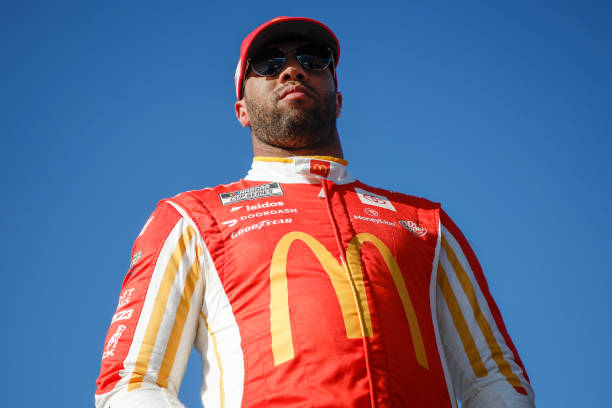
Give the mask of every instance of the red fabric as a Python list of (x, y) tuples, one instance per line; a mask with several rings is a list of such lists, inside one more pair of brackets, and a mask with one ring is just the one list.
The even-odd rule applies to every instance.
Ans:
[[(272, 406), (429, 407), (451, 408), (453, 395), (449, 395), (449, 379), (445, 378), (436, 340), (431, 297), (436, 290), (432, 276), (441, 223), (459, 242), (492, 313), (497, 327), (527, 379), (524, 368), (491, 296), (478, 261), (461, 232), (436, 203), (355, 182), (340, 185), (328, 180), (313, 184), (252, 181), (242, 180), (232, 184), (181, 194), (159, 204), (143, 233), (135, 242), (130, 269), (124, 281), (119, 304), (106, 339), (97, 395), (107, 393), (117, 385), (138, 323), (147, 324), (142, 308), (155, 266), (165, 268), (159, 254), (173, 228), (185, 231), (188, 217), (191, 237), (196, 229), (214, 264), (214, 270), (205, 267), (200, 277), (216, 283), (196, 294), (212, 304), (200, 307), (208, 313), (215, 313), (218, 300), (227, 298), (233, 316), (210, 314), (218, 319), (209, 329), (230, 336), (240, 333), (240, 347), (227, 352), (234, 356), (242, 354), (244, 366), (234, 363), (233, 380), (243, 382), (242, 407)], [(324, 178), (337, 171), (328, 161), (312, 159), (300, 169), (300, 174), (315, 174)], [(154, 367), (148, 374), (148, 380), (155, 380)], [(517, 392), (528, 394), (524, 388), (516, 387)], [(131, 345), (140, 348), (154, 345)], [(361, 324), (368, 334), (362, 335)], [(193, 339), (186, 337), (188, 347)], [(216, 273), (222, 287), (217, 286)]]
[[(184, 208), (200, 208), (189, 214), (199, 226), (216, 265), (240, 330), (245, 363), (243, 406), (333, 406), (340, 401), (351, 407), (370, 407), (372, 388), (377, 406), (410, 406), (451, 407), (431, 319), (429, 289), (438, 231), (439, 206), (428, 201), (355, 183), (340, 186), (330, 183), (329, 198), (334, 223), (326, 211), (326, 200), (319, 197), (320, 185), (282, 184), (283, 195), (222, 205), (218, 195), (246, 189), (263, 183), (244, 181), (227, 186), (187, 193), (172, 199)], [(289, 248), (286, 272), (294, 358), (278, 365), (274, 365), (270, 320), (270, 262), (278, 242), (290, 231), (304, 232), (324, 246), (338, 265), (344, 260), (352, 238), (359, 233), (374, 234), (389, 248), (399, 265), (418, 318), (429, 366), (425, 369), (416, 360), (413, 340), (400, 298), (386, 263), (373, 243), (364, 243), (361, 249), (364, 280), (374, 336), (365, 338), (348, 338), (338, 297), (323, 266), (310, 246), (296, 239)], [(369, 206), (359, 201), (355, 187), (386, 197), (392, 201), (396, 210)], [(427, 235), (418, 237), (398, 224), (399, 219), (412, 221), (427, 229)], [(246, 207), (267, 202), (281, 202), (282, 206), (251, 210)], [(269, 208), (288, 210), (296, 213), (265, 215)], [(291, 220), (257, 227), (261, 221)], [(375, 209), (379, 217), (374, 218), (366, 212), (366, 208)], [(222, 222), (237, 219), (235, 226), (228, 227)], [(366, 368), (365, 351), (371, 364), (370, 373)], [(254, 217), (241, 220), (247, 213)], [(338, 247), (336, 232), (343, 248)], [(237, 234), (240, 229), (249, 231)], [(388, 223), (372, 221), (379, 219)]]
[[(447, 408), (452, 406), (437, 346), (431, 308), (430, 287), (440, 222), (450, 230), (466, 255), (499, 329), (527, 379), (524, 368), (489, 291), (478, 261), (462, 233), (437, 204), (426, 200), (368, 186), (358, 182), (340, 186), (325, 180), (325, 198), (320, 197), (321, 184), (278, 184), (249, 191), (270, 194), (260, 198), (249, 198), (244, 190), (267, 183), (244, 180), (230, 185), (184, 193), (171, 199), (186, 211), (196, 225), (212, 258), (240, 331), (245, 373), (242, 405), (246, 407), (275, 406), (335, 406), (339, 401), (350, 407), (393, 407), (414, 406)], [(167, 236), (182, 218), (170, 204), (162, 202), (155, 211), (151, 222), (134, 244), (132, 266), (123, 283), (121, 304), (116, 313), (132, 310), (133, 318), (111, 323), (104, 350), (113, 353), (103, 359), (97, 394), (109, 392), (120, 379), (119, 374), (131, 343), (154, 267)], [(344, 265), (351, 260), (350, 247), (361, 265), (365, 293), (361, 305), (368, 304), (372, 336), (348, 336), (340, 298), (331, 282), (330, 271), (339, 267), (341, 279), (347, 280)], [(291, 241), (286, 253), (286, 285), (288, 296), (289, 325), (282, 330), (289, 331), (293, 356), (276, 364), (272, 338), (271, 313), (273, 257), (284, 237), (293, 237), (297, 231), (299, 238)], [(376, 242), (381, 242), (397, 264), (417, 320), (420, 338), (415, 335), (382, 249)], [(312, 159), (310, 172), (324, 177), (329, 174), (329, 162)], [(376, 197), (379, 201), (363, 202), (355, 190)], [(423, 346), (426, 363), (419, 357), (418, 342)], [(355, 236), (365, 239), (361, 246), (355, 250)], [(349, 264), (352, 280), (359, 272)], [(323, 252), (329, 253), (329, 259), (320, 261)], [(516, 391), (527, 394), (521, 386)]]

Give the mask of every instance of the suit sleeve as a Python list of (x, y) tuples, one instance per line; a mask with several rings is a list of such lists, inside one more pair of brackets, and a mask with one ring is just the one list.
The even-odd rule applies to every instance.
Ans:
[(500, 313), (491, 295), (479, 262), (464, 236), (447, 214), (441, 211), (441, 242), (437, 275), (437, 319), (447, 364), (457, 398), (461, 401), (464, 408), (526, 408), (534, 406), (534, 394), (524, 367), (506, 329)]
[(103, 350), (100, 374), (97, 380), (95, 403), (97, 408), (116, 408), (140, 406), (154, 407), (182, 407), (177, 395), (198, 328), (198, 318), (202, 303), (204, 288), (202, 253), (202, 241), (197, 228), (189, 218), (182, 216), (168, 201), (162, 201), (147, 222), (134, 244), (130, 268), (123, 282), (117, 308), (112, 318)]

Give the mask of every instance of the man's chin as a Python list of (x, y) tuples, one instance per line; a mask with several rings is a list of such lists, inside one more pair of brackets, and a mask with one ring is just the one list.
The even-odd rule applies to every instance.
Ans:
[(250, 112), (251, 130), (258, 139), (267, 144), (278, 147), (294, 150), (309, 148), (325, 142), (335, 130), (335, 104), (335, 99), (331, 96), (323, 103), (309, 97), (305, 98), (299, 97), (277, 99), (273, 105), (258, 105), (252, 102), (247, 98), (247, 107)]

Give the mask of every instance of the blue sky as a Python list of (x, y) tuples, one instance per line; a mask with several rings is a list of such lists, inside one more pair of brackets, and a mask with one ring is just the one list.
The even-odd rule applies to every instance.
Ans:
[[(612, 5), (606, 1), (331, 2), (318, 0), (296, 5), (273, 0), (266, 2), (79, 2), (5, 1), (0, 7), (0, 132), (3, 154), (1, 211), (4, 327), (0, 341), (4, 406), (91, 407), (104, 339), (129, 261), (132, 242), (159, 199), (187, 190), (220, 184), (242, 177), (251, 165), (250, 134), (235, 121), (233, 76), (241, 39), (262, 22), (279, 15), (310, 16), (329, 24), (340, 38), (339, 89), (344, 93), (344, 107), (338, 126), (351, 173), (364, 182), (440, 201), (472, 243), (535, 389), (538, 407), (608, 407), (611, 308), (610, 230), (612, 106)], [(192, 358), (180, 395), (187, 407), (199, 406), (200, 364)]]

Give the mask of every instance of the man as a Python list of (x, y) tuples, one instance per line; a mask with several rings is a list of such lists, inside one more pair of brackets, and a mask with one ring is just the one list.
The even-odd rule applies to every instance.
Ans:
[(181, 406), (176, 397), (190, 352), (194, 344), (203, 357), (202, 401), (205, 407), (298, 407), (457, 407), (457, 399), (466, 407), (532, 407), (534, 395), (523, 366), (508, 335), (475, 256), (459, 229), (436, 203), (362, 184), (348, 173), (335, 124), (343, 103), (335, 80), (340, 48), (333, 31), (321, 23), (307, 18), (278, 17), (262, 25), (244, 39), (236, 74), (236, 115), (242, 125), (251, 129), (255, 159), (246, 178), (235, 183), (185, 193), (160, 202), (135, 242), (131, 263), (105, 343), (96, 398), (97, 407), (158, 407)]

